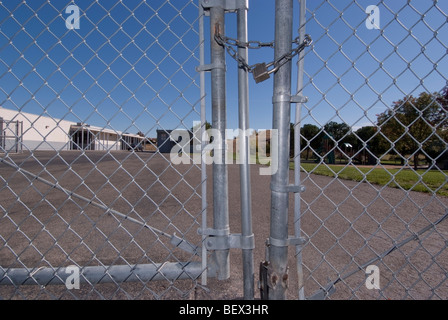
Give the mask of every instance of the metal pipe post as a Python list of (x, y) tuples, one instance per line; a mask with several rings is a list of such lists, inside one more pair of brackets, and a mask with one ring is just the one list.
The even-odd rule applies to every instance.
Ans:
[(4, 121), (2, 117), (0, 117), (0, 150), (5, 148), (4, 137), (3, 131), (4, 133), (3, 125), (4, 127)]
[[(242, 233), (242, 237), (249, 237), (253, 236), (252, 223), (251, 198), (250, 165), (249, 167), (249, 137), (245, 134), (249, 128), (249, 85), (248, 70), (241, 65), (238, 72), (239, 112), (239, 120), (240, 136), (239, 140), (240, 168), (240, 183), (241, 205)], [(244, 290), (244, 299), (251, 300), (254, 298), (254, 272), (253, 249), (246, 249), (242, 248), (243, 268)], [(237, 10), (237, 36), (239, 41), (243, 43), (248, 42), (247, 21), (247, 8), (242, 8)], [(238, 55), (248, 63), (248, 48), (238, 47)]]
[[(300, 158), (301, 150), (300, 139), (301, 117), (301, 110), (302, 106), (301, 102), (296, 104), (295, 115), (294, 140), (295, 144), (294, 149), (294, 179), (295, 185), (301, 185), (300, 166)], [(303, 278), (302, 255), (302, 245), (298, 245), (296, 248), (297, 270), (298, 280), (298, 295), (300, 301), (305, 299)], [(294, 197), (294, 223), (295, 237), (297, 238), (301, 237), (301, 198), (300, 193), (296, 193)], [(297, 64), (298, 69), (297, 80), (297, 94), (302, 94), (304, 77), (304, 51), (300, 52)], [(306, 0), (299, 0), (300, 10), (300, 22), (299, 34), (300, 44), (305, 40), (306, 6)]]
[[(271, 214), (269, 255), (270, 263), (268, 300), (282, 300), (286, 299), (286, 295), (288, 279), (288, 269), (287, 265), (288, 257), (288, 219), (289, 193), (285, 191), (289, 183), (289, 159), (290, 145), (289, 141), (291, 113), (291, 60), (278, 69), (275, 74), (274, 79), (273, 112), (273, 129), (278, 131), (278, 169), (271, 179)], [(276, 0), (275, 7), (275, 60), (292, 51), (292, 45), (293, 5), (293, 0)]]
[[(215, 160), (213, 164), (213, 206), (214, 228), (220, 236), (226, 236), (230, 235), (229, 226), (228, 197), (228, 175), (226, 161), (226, 143), (225, 139), (226, 121), (226, 77), (225, 48), (216, 42), (215, 37), (216, 31), (221, 34), (225, 34), (225, 26), (224, 19), (225, 12), (224, 8), (218, 6), (210, 8), (211, 44), (211, 66), (212, 64), (211, 78), (212, 127), (218, 131), (220, 135), (218, 139), (215, 136), (214, 146), (214, 153), (220, 153), (220, 157), (214, 157)], [(223, 249), (213, 251), (212, 259), (216, 265), (216, 277), (220, 280), (224, 280), (230, 278), (230, 270), (229, 249)]]
[[(206, 104), (205, 97), (206, 93), (205, 86), (205, 71), (200, 71), (200, 90), (201, 100), (200, 104), (201, 116), (201, 128), (200, 132), (201, 142), (201, 160), (205, 149), (206, 142), (203, 138), (206, 130)], [(202, 159), (201, 163), (201, 195), (202, 217), (201, 225), (203, 229), (207, 229), (207, 180), (206, 163)], [(200, 15), (199, 22), (200, 60), (200, 64), (202, 67), (205, 63), (205, 52), (204, 17), (204, 10), (202, 6), (199, 6), (199, 13)], [(201, 277), (201, 282), (205, 287), (207, 284), (207, 251), (205, 245), (206, 235), (202, 235), (202, 240), (202, 267), (204, 271)]]

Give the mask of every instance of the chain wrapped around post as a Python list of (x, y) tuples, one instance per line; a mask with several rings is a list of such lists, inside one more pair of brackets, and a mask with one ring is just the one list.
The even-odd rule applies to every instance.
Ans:
[(245, 68), (248, 72), (253, 74), (254, 80), (258, 83), (262, 82), (270, 78), (270, 74), (274, 73), (286, 63), (290, 61), (303, 50), (311, 45), (313, 41), (310, 35), (305, 35), (304, 41), (300, 43), (299, 37), (294, 39), (293, 44), (297, 44), (298, 46), (287, 53), (269, 63), (258, 63), (250, 66), (245, 59), (243, 59), (233, 47), (241, 47), (251, 49), (259, 49), (267, 47), (274, 48), (274, 42), (267, 42), (255, 41), (241, 42), (236, 39), (227, 37), (221, 34), (217, 30), (214, 37), (216, 42), (222, 46), (224, 46), (229, 55), (238, 63), (240, 68)]

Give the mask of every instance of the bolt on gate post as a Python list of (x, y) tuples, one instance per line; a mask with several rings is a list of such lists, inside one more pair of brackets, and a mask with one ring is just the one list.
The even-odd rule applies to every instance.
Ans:
[[(289, 178), (289, 159), (290, 143), (289, 143), (291, 111), (291, 60), (278, 69), (274, 76), (273, 111), (273, 130), (278, 130), (278, 170), (271, 178), (271, 211), (270, 230), (269, 249), (270, 269), (268, 282), (271, 284), (268, 293), (268, 300), (282, 300), (286, 298), (286, 294), (288, 277), (288, 269), (287, 265), (288, 255), (288, 249), (287, 245), (288, 235), (288, 218), (289, 196), (288, 190)], [(293, 0), (276, 0), (275, 7), (275, 60), (292, 51)]]

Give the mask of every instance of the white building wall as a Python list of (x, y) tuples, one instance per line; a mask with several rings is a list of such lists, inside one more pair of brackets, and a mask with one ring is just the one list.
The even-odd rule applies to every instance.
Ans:
[[(79, 128), (77, 123), (28, 113), (20, 112), (0, 107), (0, 118), (9, 121), (18, 121), (23, 122), (23, 133), (22, 140), (23, 146), (22, 150), (53, 150), (57, 151), (62, 150), (71, 150), (71, 140), (70, 131), (71, 127)], [(121, 140), (122, 133), (112, 130), (90, 126), (85, 129), (91, 130), (95, 140), (94, 150), (113, 151), (123, 150)], [(134, 139), (137, 141), (143, 140), (143, 138), (132, 134), (125, 134), (130, 139)]]
[(95, 132), (95, 150), (114, 151), (122, 150), (121, 149), (120, 138), (119, 133), (111, 132), (106, 132), (103, 131), (99, 132)]
[(0, 117), (6, 120), (19, 121), (23, 122), (23, 134), (22, 138), (23, 144), (23, 150), (70, 150), (70, 138), (69, 136), (70, 126), (76, 124), (76, 123), (64, 120), (55, 119), (43, 116), (11, 110), (0, 107)]

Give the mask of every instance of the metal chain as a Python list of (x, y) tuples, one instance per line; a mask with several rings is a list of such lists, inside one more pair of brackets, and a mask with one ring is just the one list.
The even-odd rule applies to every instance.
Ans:
[[(239, 63), (239, 67), (245, 68), (248, 72), (252, 72), (253, 67), (249, 65), (248, 64), (245, 59), (240, 56), (237, 51), (232, 46), (232, 45), (240, 47), (245, 47), (250, 48), (249, 46), (242, 43), (237, 40), (229, 38), (222, 36), (219, 32), (215, 32), (215, 41), (220, 45), (225, 47), (229, 55), (235, 60)], [(229, 41), (229, 43), (226, 42)]]
[[(229, 55), (235, 60), (239, 63), (239, 66), (245, 68), (249, 73), (253, 73), (254, 68), (259, 64), (249, 65), (245, 59), (243, 59), (233, 47), (245, 48), (252, 49), (260, 49), (266, 47), (274, 48), (274, 42), (268, 42), (254, 41), (242, 42), (236, 39), (228, 37), (221, 35), (218, 30), (215, 34), (215, 40), (219, 44), (225, 47)], [(307, 47), (311, 45), (313, 41), (310, 35), (306, 34), (304, 40), (301, 44), (298, 36), (294, 39), (293, 44), (298, 44), (298, 47), (294, 48), (289, 52), (283, 55), (279, 58), (265, 65), (269, 68), (273, 66), (274, 68), (268, 72), (271, 73), (276, 71), (282, 66), (286, 63), (291, 60), (303, 50)]]
[(293, 42), (293, 43), (298, 44), (298, 47), (283, 55), (279, 58), (277, 59), (273, 62), (274, 68), (271, 72), (275, 72), (277, 70), (282, 66), (293, 59), (296, 55), (297, 55), (307, 47), (311, 45), (313, 41), (310, 35), (306, 34), (302, 43), (300, 43), (299, 37), (295, 38)]
[(256, 49), (260, 49), (264, 47), (269, 47), (274, 48), (274, 41), (268, 42), (254, 41), (242, 42), (237, 39), (232, 38), (218, 34), (218, 36), (222, 41), (231, 46), (242, 47), (240, 48)]

